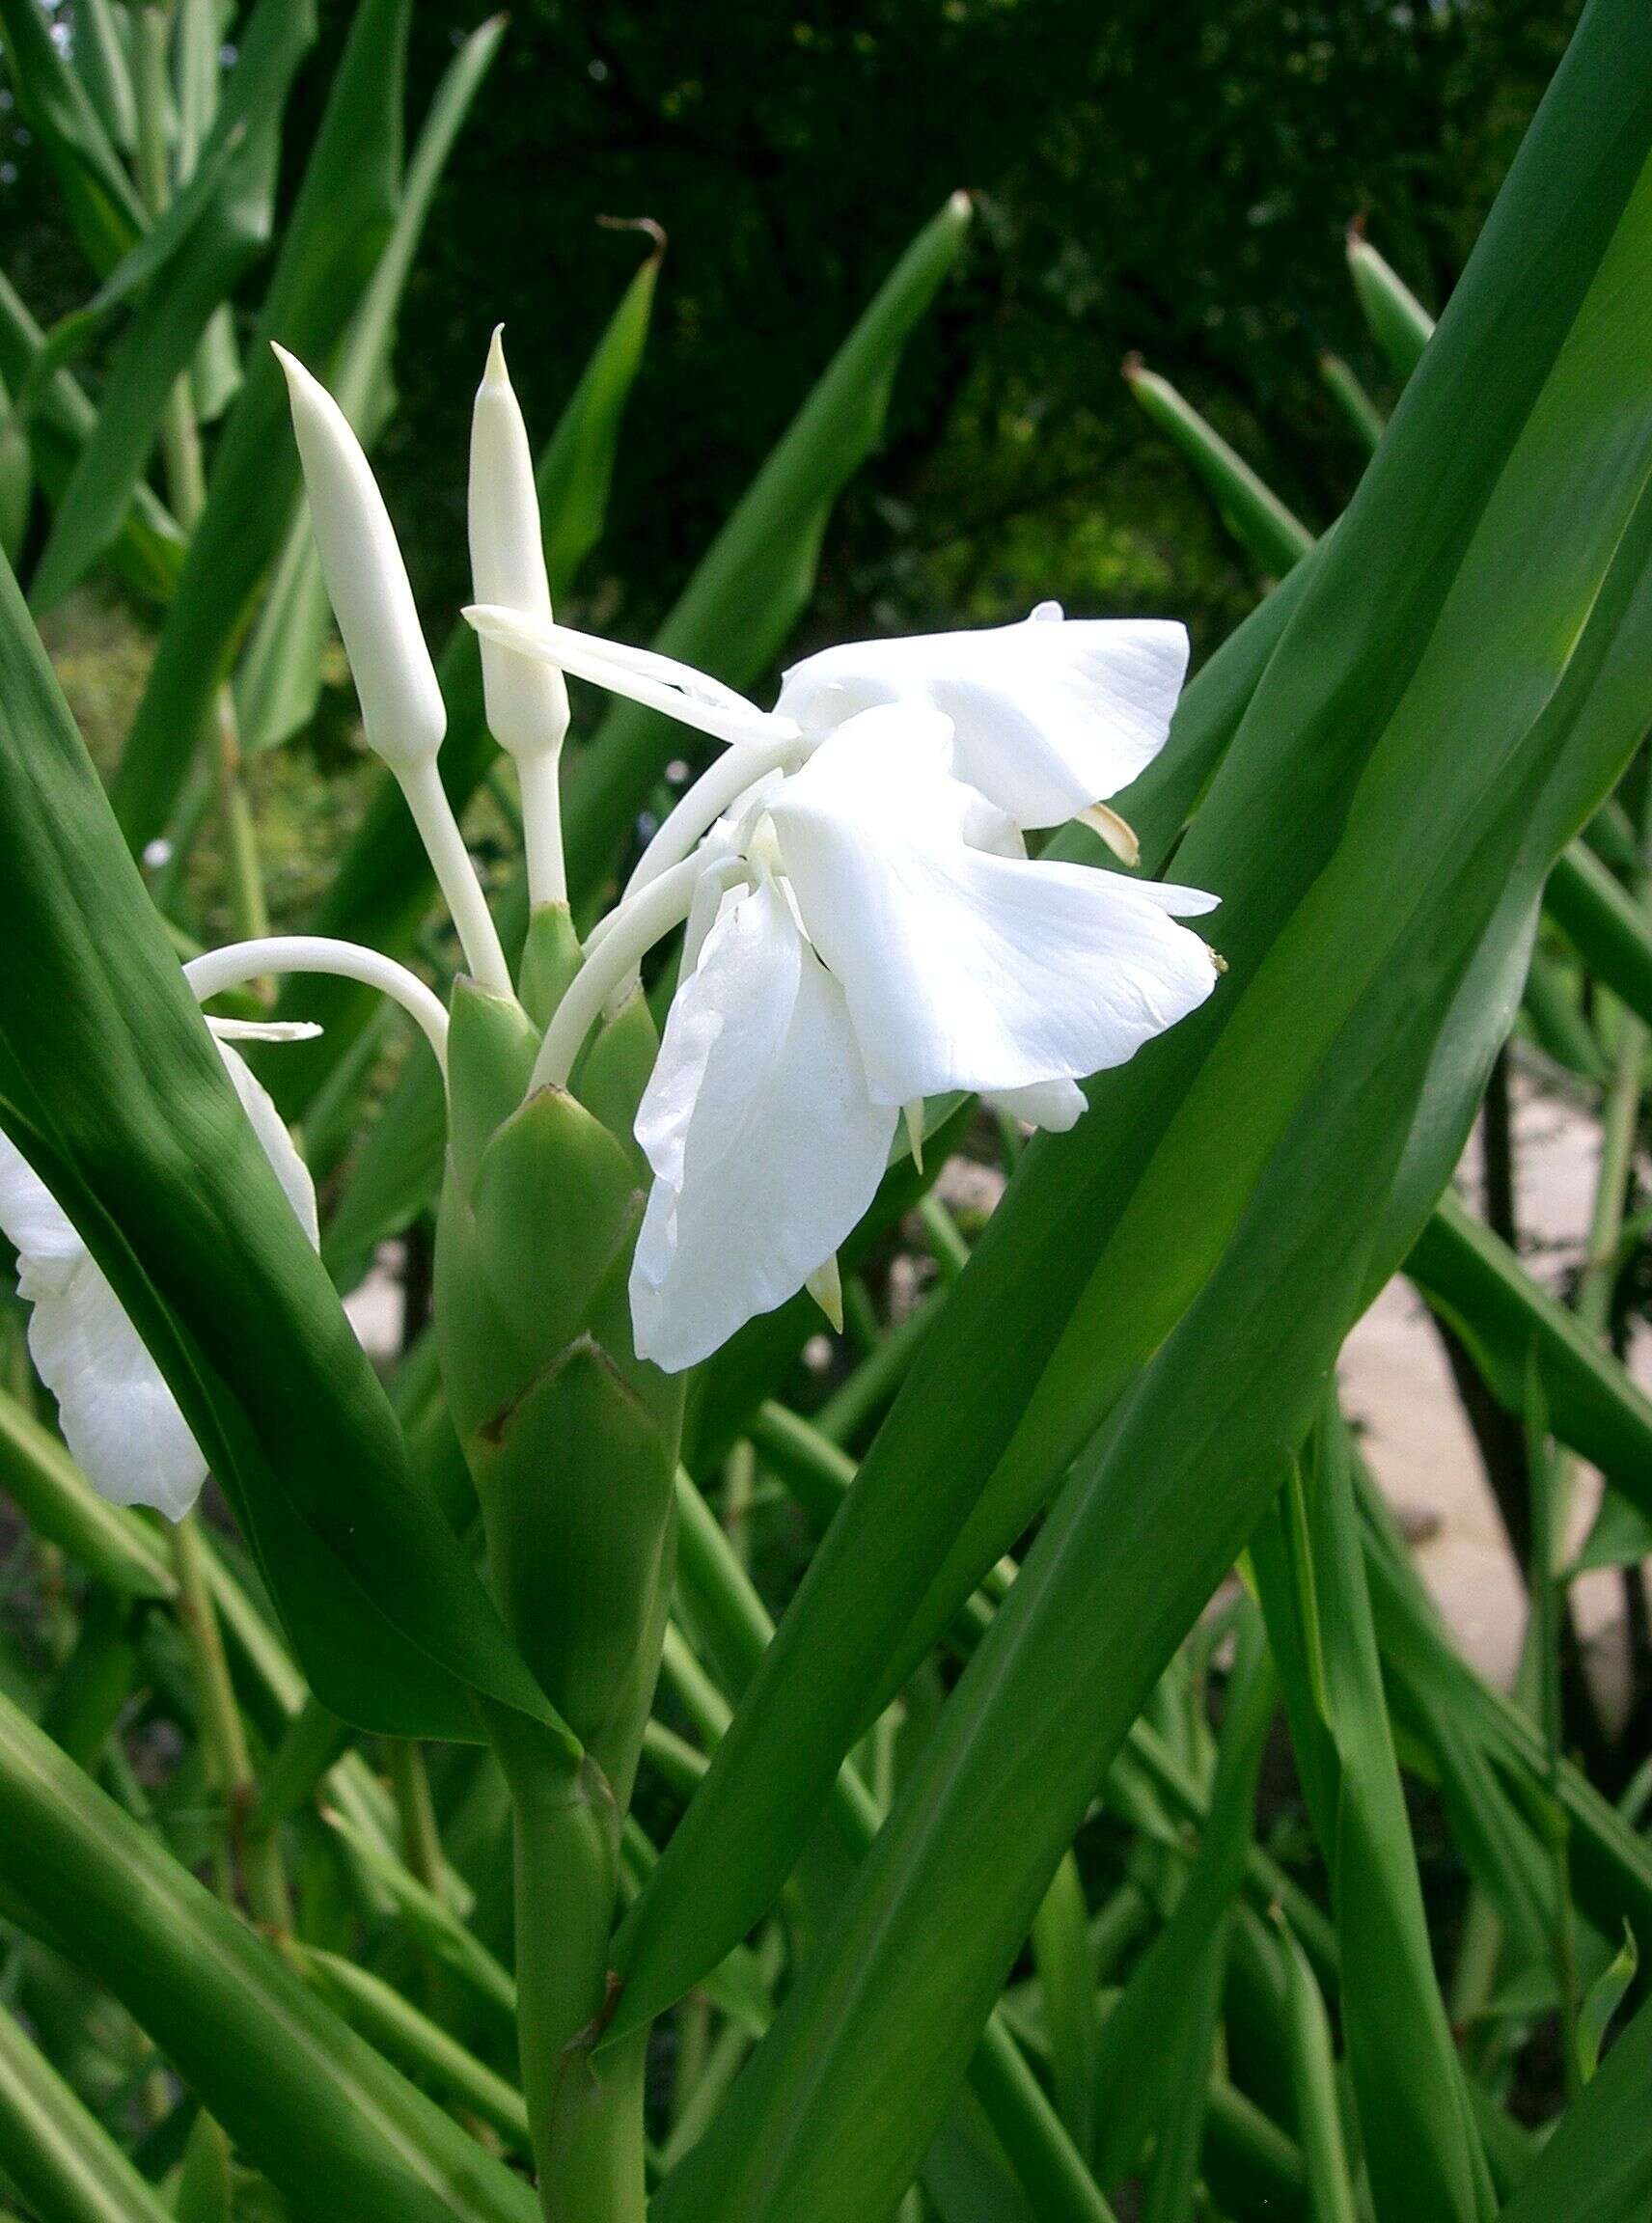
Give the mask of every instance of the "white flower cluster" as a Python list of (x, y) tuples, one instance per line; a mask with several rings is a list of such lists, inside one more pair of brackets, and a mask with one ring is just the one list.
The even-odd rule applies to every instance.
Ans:
[[(670, 1371), (692, 1365), (817, 1276), (828, 1303), (834, 1256), (872, 1201), (903, 1110), (919, 1135), (924, 1100), (976, 1090), (1038, 1127), (1066, 1129), (1086, 1107), (1078, 1080), (1118, 1063), (1201, 1002), (1218, 977), (1207, 945), (1176, 919), (1213, 908), (1205, 893), (1028, 855), (1025, 834), (1078, 816), (1132, 781), (1163, 743), (1186, 664), (1185, 633), (1172, 623), (1068, 622), (1049, 604), (1026, 622), (998, 629), (833, 648), (792, 669), (770, 717), (752, 707), (705, 783), (715, 801), (739, 790), (681, 863), (663, 863), (697, 833), (705, 799), (692, 790), (592, 949), (605, 986), (637, 957), (626, 920), (675, 873), (675, 904), (645, 919), (650, 939), (674, 911), (687, 913), (685, 958), (636, 1132), (655, 1176), (630, 1282), (637, 1350)], [(565, 630), (485, 607), (468, 615), (493, 643), (550, 660), (569, 653)], [(622, 651), (605, 644), (609, 686), (642, 678), (657, 702), (657, 669), (626, 671)], [(550, 1044), (545, 1079), (565, 1080), (566, 1041)], [(677, 714), (695, 715), (685, 684)]]
[[(1219, 968), (1201, 936), (1177, 922), (1214, 907), (1204, 892), (1029, 855), (1026, 836), (1084, 817), (1129, 865), (1135, 839), (1105, 801), (1130, 784), (1163, 745), (1187, 665), (1186, 634), (1176, 623), (1068, 621), (1054, 603), (1006, 627), (834, 647), (792, 668), (770, 713), (681, 663), (559, 626), (551, 615), (530, 447), (496, 334), (475, 410), (469, 532), (489, 726), (520, 775), (530, 893), (536, 904), (565, 900), (558, 780), (570, 673), (671, 714), (724, 745), (646, 849), (617, 907), (587, 934), (585, 962), (548, 1029), (532, 1084), (567, 1085), (586, 1036), (663, 935), (684, 928), (680, 974), (635, 1131), (653, 1176), (629, 1284), (636, 1351), (671, 1372), (699, 1363), (750, 1319), (807, 1288), (837, 1310), (837, 1252), (872, 1202), (902, 1121), (920, 1150), (926, 1101), (975, 1091), (1038, 1128), (1068, 1129), (1086, 1109), (1080, 1081), (1124, 1060), (1209, 996)], [(354, 432), (323, 387), (283, 353), (318, 552), (360, 697), (366, 737), (400, 781), (477, 980), (510, 994), (506, 958), (436, 768), (446, 715), (389, 516)], [(0, 1222), (18, 1250), (34, 1352), (77, 1456), (106, 1495), (181, 1514), (199, 1490), (205, 1465), (165, 1386), (85, 1248), (20, 1156), (0, 1149)], [(213, 952), (187, 968), (201, 997), (274, 971), (327, 970), (369, 981), (403, 1002), (444, 1058), (447, 1016), (429, 991), (389, 959), (346, 944), (296, 937)], [(224, 1055), (244, 1105), (314, 1241), (314, 1195), (269, 1101), (229, 1051)]]

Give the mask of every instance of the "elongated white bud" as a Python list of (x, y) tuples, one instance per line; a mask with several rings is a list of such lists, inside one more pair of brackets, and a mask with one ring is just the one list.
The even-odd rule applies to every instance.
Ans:
[(324, 579), (357, 688), (367, 740), (374, 752), (399, 773), (432, 765), (445, 732), (447, 714), (392, 523), (367, 458), (347, 420), (331, 396), (289, 351), (274, 346), (286, 375), (316, 539)]
[[(469, 538), (475, 600), (549, 620), (552, 613), (531, 449), (522, 413), (508, 374), (500, 329), (496, 327), (474, 408), (469, 478)], [(483, 636), (481, 645), (487, 724), (499, 745), (517, 760), (559, 752), (567, 727), (570, 708), (563, 672)]]

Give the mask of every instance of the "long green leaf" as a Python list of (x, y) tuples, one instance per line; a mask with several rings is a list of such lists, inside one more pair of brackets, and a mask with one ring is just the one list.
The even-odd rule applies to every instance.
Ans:
[(1501, 2223), (1638, 2223), (1652, 2209), (1652, 2108), (1646, 2103), (1652, 2085), (1652, 2001), (1644, 2002), (1579, 2100), (1564, 2113), (1539, 2158), (1501, 2215)]
[(383, 1393), (238, 1105), (106, 802), (10, 573), (0, 576), (0, 876), (7, 932), (28, 956), (0, 986), (0, 1117), (75, 1222), (155, 1355), (237, 1509), (315, 1689), (345, 1716), (402, 1733), (476, 1736), (470, 1693), (478, 1688), (544, 1717), (546, 1710), (446, 1520), (407, 1486), (402, 1441)]
[(134, 850), (163, 831), (191, 768), (214, 690), (224, 674), (248, 605), (281, 541), (298, 486), (297, 453), (290, 439), (284, 379), (267, 343), (277, 339), (324, 375), (395, 219), (401, 175), (403, 89), (409, 0), (361, 0), (262, 306), (242, 387), (222, 429), (207, 495), (112, 789), (120, 821)]
[[(451, 151), (500, 44), (506, 20), (496, 15), (474, 32), (453, 59), (439, 83), (407, 170), (398, 215), (369, 288), (351, 322), (333, 385), (335, 398), (371, 450), (388, 385), (399, 308), (434, 196)], [(277, 744), (311, 721), (319, 695), (321, 662), (331, 617), (307, 508), (301, 503), (288, 533), (270, 590), (234, 682), (241, 745), (247, 753)]]
[(1341, 1957), (1341, 2017), (1377, 2214), (1385, 2223), (1422, 2213), (1468, 2223), (1490, 2214), (1491, 2196), (1432, 1960), (1426, 1917), (1384, 1696), (1380, 1662), (1362, 1556), (1347, 1442), (1333, 1404), (1329, 1405), (1300, 1486), (1294, 1477), (1252, 1546), (1272, 1645), (1279, 1660), (1300, 1773), (1328, 1867)]
[(353, 2223), (532, 2223), (538, 2212), (530, 2191), (358, 2038), (265, 1944), (98, 1790), (12, 1706), (0, 1701), (0, 1882), (129, 2010), (239, 2147), (285, 2192), (294, 2215), (329, 2223), (347, 2213)]
[(1638, 1016), (1652, 1026), (1652, 939), (1642, 917), (1608, 869), (1582, 842), (1573, 844), (1557, 862), (1546, 891), (1545, 907), (1593, 972)]
[(108, 2134), (57, 2073), (4, 2006), (0, 2006), (0, 2168), (44, 2223), (172, 2223), (167, 2209)]
[(1135, 2168), (1193, 2054), (1198, 2054), (1197, 2082), (1201, 2095), (1209, 2076), (1209, 2033), (1205, 2009), (1213, 1967), (1218, 1985), (1225, 1961), (1227, 1923), (1242, 1881), (1262, 1754), (1277, 1697), (1273, 1675), (1252, 1645), (1232, 1688), (1223, 1753), (1204, 1839), (1170, 1921), (1140, 1961), (1102, 2027), (1096, 2069), (1097, 2176), (1109, 2187)]
[[(1168, 1333), (1171, 1334), (1046, 1530), (951, 1704), (960, 1726), (940, 1733), (859, 1879), (816, 1977), (812, 1963), (748, 2072), (700, 2188), (720, 2160), (760, 2204), (813, 2197), (816, 2167), (836, 2139), (872, 2206), (945, 2095), (958, 2039), (997, 1982), (1074, 1817), (1052, 1789), (1035, 1832), (1022, 1788), (1062, 1774), (1051, 1739), (1073, 1732), (1078, 1768), (1108, 1748), (1258, 1507), (1268, 1445), (1284, 1449), (1358, 1302), (1365, 1253), (1442, 1023), (1505, 890), (1531, 903), (1554, 854), (1597, 803), (1639, 737), (1649, 645), (1644, 594), (1652, 416), (1625, 380), (1652, 311), (1639, 269), (1652, 199), (1640, 178), (1652, 103), (1622, 44), (1648, 40), (1637, 11), (1611, 0), (1591, 9), (1431, 350), (1298, 608), (1176, 863), (1178, 876), (1219, 888), (1229, 985), (1197, 1020), (1091, 1089), (1102, 1115), (1030, 1152), (806, 1580), (630, 1930), (619, 2029), (667, 1999), (776, 1888), (946, 1544), (984, 1482), (1086, 1275), (1091, 1282), (1018, 1448), (1045, 1490)], [(1055, 1650), (1106, 1616), (1110, 1673), (1077, 1693)], [(902, 2119), (844, 2123), (895, 2058), (901, 2051)], [(1536, 535), (1549, 563), (1511, 596), (1506, 553)], [(925, 1943), (946, 1932), (968, 1962), (942, 1980)], [(985, 1841), (995, 1798), (1017, 1814), (1017, 1844)], [(922, 2029), (914, 2031), (913, 1956), (925, 1966)], [(1053, 1674), (1070, 1700), (1064, 1715), (1036, 1703)], [(985, 1867), (999, 1895), (988, 1911), (977, 1898)]]
[(1230, 535), (1264, 571), (1282, 577), (1313, 546), (1313, 534), (1169, 381), (1131, 359), (1124, 370), (1126, 384), (1151, 422), (1172, 441), (1204, 485)]
[[(52, 607), (78, 582), (119, 530), (154, 446), (166, 403), (210, 317), (270, 236), (282, 116), (290, 83), (315, 35), (314, 9), (289, 0), (263, 0), (251, 22), (218, 126), (223, 155), (211, 177), (200, 176), (201, 205), (148, 287), (113, 359), (96, 425), (65, 489), (30, 592), (38, 610)], [(189, 218), (191, 209), (181, 198), (171, 214)]]
[[(36, 393), (27, 429), (36, 477), (48, 499), (59, 500), (72, 474), (75, 462), (96, 424), (96, 410), (69, 370), (57, 370)], [(151, 487), (140, 484), (111, 558), (124, 580), (149, 601), (166, 601), (174, 590), (186, 549), (184, 535)], [(45, 346), (45, 337), (10, 282), (0, 272), (0, 373), (14, 392), (32, 384)]]
[(1623, 1367), (1579, 1326), (1576, 1316), (1535, 1284), (1507, 1246), (1447, 1193), (1407, 1258), (1406, 1271), (1432, 1307), (1451, 1322), (1497, 1399), (1517, 1418), (1524, 1413), (1528, 1368), (1534, 1353), (1551, 1425), (1561, 1441), (1596, 1464), (1641, 1511), (1652, 1514), (1652, 1402)]
[(59, 48), (39, 0), (0, 0), (0, 32), (22, 116), (39, 136), (58, 177), (75, 233), (93, 267), (101, 277), (146, 231), (146, 218), (139, 197), (108, 138), (90, 93)]

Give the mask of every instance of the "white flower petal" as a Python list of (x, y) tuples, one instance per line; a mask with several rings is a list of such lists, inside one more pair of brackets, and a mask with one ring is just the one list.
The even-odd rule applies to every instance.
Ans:
[(885, 709), (865, 713), (834, 734), (771, 800), (769, 813), (807, 932), (844, 989), (874, 1098), (891, 1106), (960, 1088), (997, 1091), (1088, 1075), (1118, 1064), (1202, 1002), (1216, 983), (1215, 962), (1199, 936), (1174, 923), (1170, 913), (1208, 910), (1214, 900), (1198, 892), (1136, 882), (1101, 869), (991, 854), (963, 841), (971, 790), (941, 775), (921, 773), (892, 736), (906, 713)]
[[(206, 1463), (171, 1390), (105, 1276), (71, 1223), (10, 1139), (0, 1135), (0, 1226), (18, 1252), (18, 1292), (31, 1305), (29, 1347), (41, 1381), (57, 1402), (65, 1441), (96, 1489), (113, 1503), (151, 1505), (176, 1522), (189, 1511), (206, 1480)], [(319, 1245), (314, 1185), (272, 1101), (236, 1053), (219, 1040), (220, 1054), (252, 1126), (311, 1244)]]
[(314, 1181), (272, 1100), (237, 1053), (221, 1040), (218, 1045), (221, 1057), (251, 1125), (312, 1247), (319, 1249), (318, 1220)]
[(841, 992), (803, 940), (782, 892), (769, 881), (725, 910), (706, 937), (698, 967), (677, 990), (635, 1131), (654, 1174), (629, 1283), (636, 1348), (669, 1372), (681, 1371), (720, 1348), (745, 1321), (788, 1300), (827, 1261), (867, 1210), (886, 1167), (896, 1113), (872, 1104)]
[(1132, 783), (1162, 748), (1188, 666), (1188, 638), (1181, 624), (1163, 620), (1064, 620), (1058, 605), (1044, 604), (1025, 622), (1002, 627), (840, 645), (807, 659), (785, 673), (777, 708), (813, 733), (824, 732), (875, 704), (898, 703), (935, 708), (950, 718), (955, 730), (954, 770), (1027, 829), (1058, 825)]
[[(207, 1472), (206, 1463), (168, 1386), (95, 1260), (86, 1252), (64, 1287), (35, 1297), (28, 1331), (29, 1347), (41, 1379), (57, 1402), (63, 1434), (72, 1455), (100, 1495), (116, 1504), (152, 1506), (176, 1522), (195, 1503)], [(34, 1294), (20, 1276), (20, 1292)]]
[(0, 1228), (18, 1254), (20, 1278), (27, 1272), (41, 1292), (65, 1284), (86, 1253), (85, 1247), (75, 1229), (9, 1136), (0, 1132)]
[(1061, 1133), (1070, 1130), (1088, 1106), (1082, 1090), (1073, 1080), (1060, 1080), (1012, 1089), (985, 1091), (987, 1102), (998, 1111), (1043, 1131)]

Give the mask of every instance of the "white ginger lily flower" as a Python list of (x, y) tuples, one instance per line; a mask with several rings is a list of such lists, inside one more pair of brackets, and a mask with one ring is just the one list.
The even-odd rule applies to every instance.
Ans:
[[(39, 1376), (57, 1403), (63, 1434), (71, 1453), (99, 1494), (116, 1504), (151, 1506), (176, 1523), (191, 1510), (206, 1478), (207, 1465), (163, 1376), (79, 1234), (11, 1139), (0, 1134), (0, 1226), (18, 1253), (18, 1293), (31, 1306), (27, 1342)], [(223, 1061), (255, 1132), (312, 1246), (319, 1241), (314, 1186), (273, 1102), (224, 1036), (268, 1036), (269, 1029), (210, 1021)], [(284, 1038), (312, 1029), (281, 1029)]]
[[(950, 723), (940, 712), (884, 706), (848, 720), (790, 777), (768, 776), (736, 820), (720, 823), (704, 845), (698, 890), (693, 862), (653, 883), (639, 903), (661, 905), (647, 930), (692, 902), (684, 969), (635, 1132), (655, 1175), (629, 1285), (638, 1351), (673, 1372), (707, 1357), (747, 1319), (819, 1282), (876, 1194), (900, 1109), (953, 1090), (980, 1090), (1038, 1126), (1068, 1128), (1086, 1106), (1078, 1079), (1118, 1063), (1204, 1001), (1218, 977), (1209, 948), (1174, 917), (1211, 910), (1211, 896), (1078, 865), (1032, 862), (1011, 820), (952, 773)], [(698, 918), (707, 887), (726, 887), (731, 853), (756, 890), (728, 892), (696, 957)], [(615, 952), (585, 998), (632, 955), (621, 913)]]
[[(1127, 788), (1161, 750), (1187, 670), (1189, 647), (1185, 626), (1170, 620), (1068, 620), (1057, 602), (1041, 603), (1026, 620), (1010, 625), (837, 645), (808, 658), (785, 672), (776, 708), (768, 713), (656, 653), (596, 640), (494, 600), (464, 612), (485, 642), (513, 648), (661, 709), (735, 745), (685, 796), (647, 851), (632, 883), (639, 886), (687, 854), (693, 842), (733, 800), (744, 763), (755, 778), (773, 765), (794, 766), (848, 720), (868, 708), (889, 705), (941, 711), (952, 722), (955, 775), (979, 790), (1021, 829), (1046, 829), (1082, 817), (1131, 866), (1138, 862), (1135, 836), (1106, 800)], [(696, 695), (716, 687), (716, 712)]]
[[(493, 603), (464, 613), (483, 637), (673, 714), (730, 745), (682, 798), (643, 854), (620, 908), (588, 938), (588, 963), (547, 1034), (535, 1084), (565, 1083), (585, 1032), (655, 939), (690, 919), (683, 973), (637, 1132), (656, 1175), (630, 1291), (639, 1348), (675, 1369), (716, 1348), (742, 1321), (810, 1285), (829, 1307), (836, 1253), (876, 1189), (873, 1143), (903, 1110), (917, 1149), (923, 1098), (972, 1090), (1039, 1128), (1070, 1129), (1087, 1106), (1080, 1080), (1122, 1062), (1205, 1001), (1220, 966), (1201, 937), (1176, 921), (1216, 907), (1205, 892), (1027, 855), (1023, 833), (1082, 817), (1132, 865), (1136, 838), (1104, 800), (1130, 785), (1163, 746), (1187, 664), (1186, 631), (1177, 623), (1067, 621), (1054, 603), (1010, 627), (834, 647), (791, 669), (769, 714), (686, 668)], [(754, 892), (723, 895), (718, 922), (703, 939), (692, 916), (702, 879), (728, 891), (731, 847)], [(817, 1079), (803, 1117), (791, 1094), (812, 1059)]]

